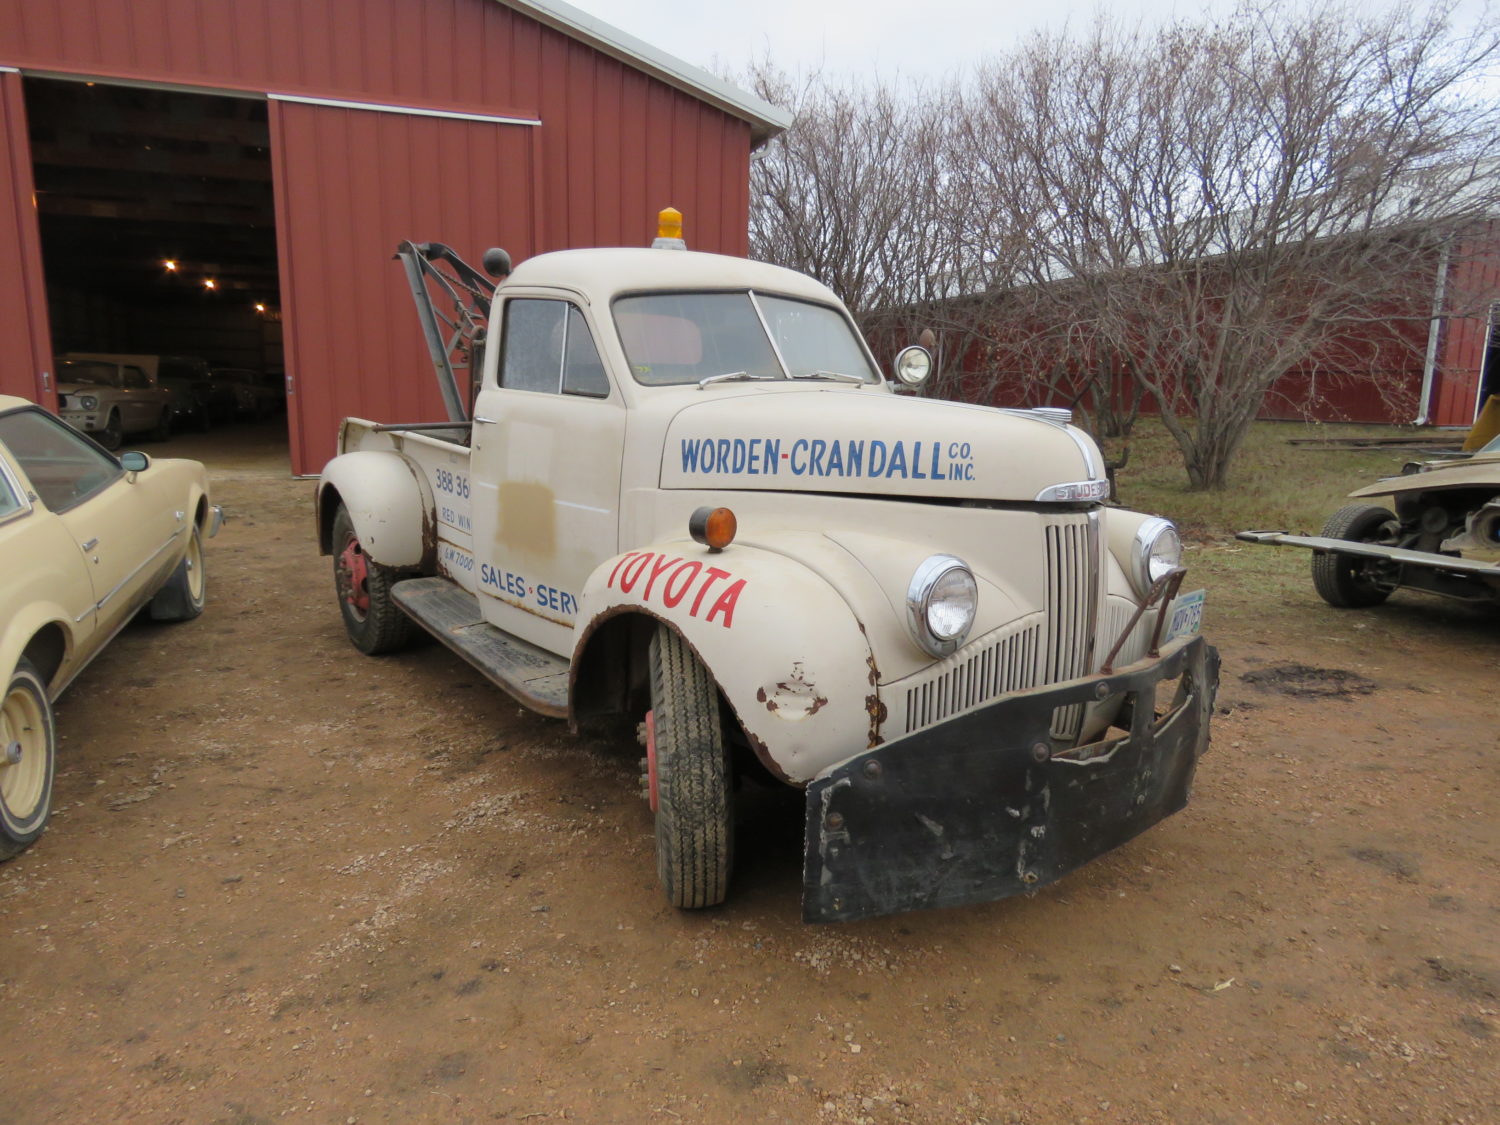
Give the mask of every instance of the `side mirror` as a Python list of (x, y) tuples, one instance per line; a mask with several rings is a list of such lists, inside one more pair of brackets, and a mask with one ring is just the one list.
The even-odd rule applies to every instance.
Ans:
[(150, 464), (150, 459), (148, 455), (142, 452), (130, 451), (121, 454), (119, 460), (122, 467), (126, 472), (132, 475), (148, 468)]
[(503, 248), (493, 247), (484, 252), (481, 261), (482, 267), (492, 277), (502, 280), (512, 272), (512, 264), (510, 256)]
[(907, 387), (916, 388), (926, 382), (933, 370), (933, 360), (930, 352), (924, 347), (913, 345), (902, 350), (895, 358), (894, 371), (899, 381)]

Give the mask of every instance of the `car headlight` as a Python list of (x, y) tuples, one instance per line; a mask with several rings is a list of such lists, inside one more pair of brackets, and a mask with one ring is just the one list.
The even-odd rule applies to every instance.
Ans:
[(76, 402), (79, 408), (86, 410), (93, 410), (97, 408), (98, 404), (97, 396), (87, 395), (76, 396)]
[(948, 555), (934, 555), (925, 560), (915, 571), (908, 589), (907, 600), (910, 629), (919, 646), (935, 657), (948, 656), (962, 645), (973, 623), (977, 609), (977, 583), (972, 572), (962, 560)]
[(1174, 568), (1181, 565), (1182, 553), (1181, 541), (1175, 526), (1168, 520), (1152, 517), (1142, 522), (1135, 535), (1132, 547), (1131, 573), (1139, 594), (1145, 598), (1154, 583)]

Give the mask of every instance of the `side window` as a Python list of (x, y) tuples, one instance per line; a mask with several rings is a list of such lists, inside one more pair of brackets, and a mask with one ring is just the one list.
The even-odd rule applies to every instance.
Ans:
[(123, 375), (123, 387), (135, 389), (149, 387), (149, 382), (145, 372), (141, 368), (134, 366), (126, 366), (122, 367)]
[(563, 393), (595, 397), (609, 397), (610, 384), (588, 326), (579, 309), (569, 305), (562, 389)]
[(36, 410), (22, 410), (0, 417), (0, 439), (25, 473), (38, 497), (53, 512), (64, 511), (104, 488), (122, 475), (123, 471), (116, 461), (92, 442), (60, 422)]
[(8, 471), (0, 467), (0, 524), (22, 510), (24, 506), (20, 497), (10, 479)]
[(538, 392), (575, 394), (592, 397), (608, 397), (610, 385), (597, 349), (581, 312), (566, 301), (538, 299), (511, 299), (506, 304), (500, 385), (505, 388)]

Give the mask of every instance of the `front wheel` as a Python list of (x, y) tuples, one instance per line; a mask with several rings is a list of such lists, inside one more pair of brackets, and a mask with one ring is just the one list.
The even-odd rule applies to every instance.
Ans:
[(715, 681), (683, 639), (666, 625), (659, 625), (649, 647), (652, 712), (647, 721), (648, 759), (652, 764), (658, 873), (668, 899), (678, 908), (693, 909), (715, 905), (725, 901), (732, 867), (733, 831), (731, 780)]
[(356, 533), (347, 508), (341, 503), (335, 515), (332, 531), (334, 578), (341, 613), (348, 636), (356, 648), (370, 656), (399, 650), (410, 642), (415, 628), (414, 623), (398, 607), (391, 595), (397, 573), (368, 557)]
[[(1394, 582), (1381, 580), (1381, 571), (1390, 565), (1383, 560), (1328, 552), (1314, 552), (1311, 562), (1312, 581), (1317, 592), (1329, 605), (1339, 608), (1366, 608), (1383, 603), (1394, 589)], [(1398, 522), (1394, 513), (1381, 506), (1353, 504), (1340, 509), (1330, 516), (1323, 529), (1323, 537), (1355, 542), (1395, 545)]]
[(52, 710), (41, 675), (28, 659), (22, 658), (12, 673), (0, 709), (0, 860), (10, 859), (25, 849), (43, 833), (49, 815), (55, 768), (56, 737)]
[(186, 554), (167, 582), (157, 593), (149, 604), (149, 614), (153, 621), (174, 622), (190, 620), (202, 614), (206, 599), (206, 578), (200, 529), (194, 524)]
[(119, 448), (123, 440), (123, 426), (118, 411), (111, 411), (104, 428), (96, 432), (96, 437), (100, 444), (107, 450), (113, 451)]
[(151, 433), (151, 440), (158, 442), (164, 442), (169, 440), (172, 434), (172, 415), (170, 407), (163, 409)]

